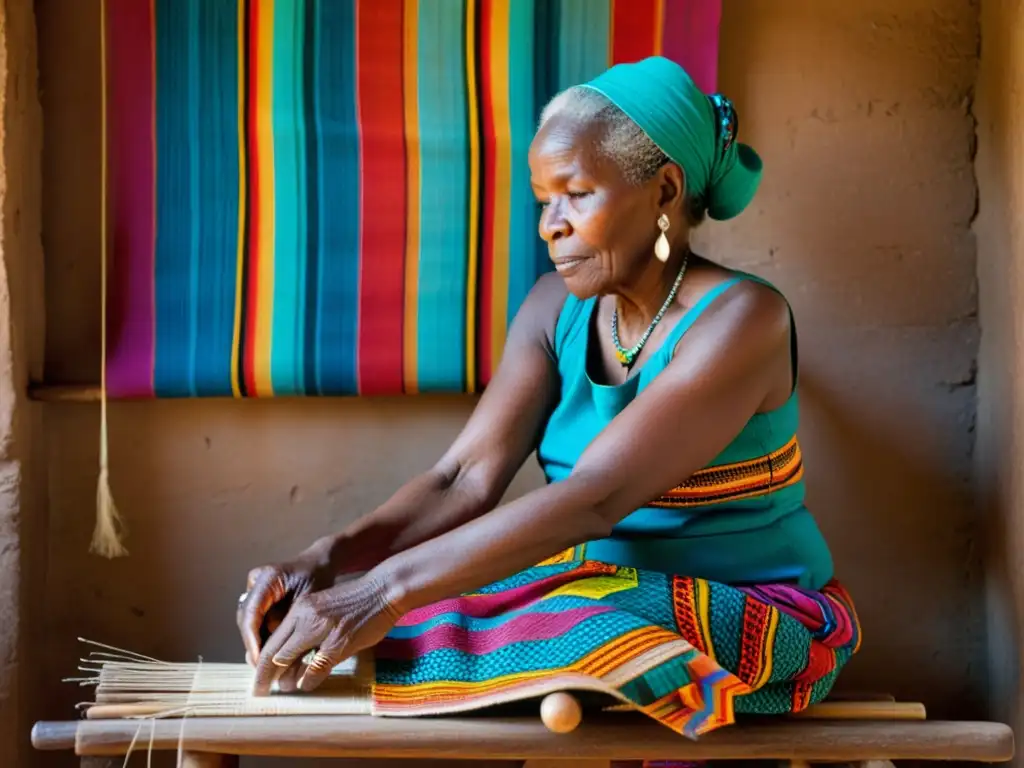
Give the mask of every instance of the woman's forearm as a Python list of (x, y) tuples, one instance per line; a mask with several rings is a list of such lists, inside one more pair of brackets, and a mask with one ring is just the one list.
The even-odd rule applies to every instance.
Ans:
[(789, 310), (773, 291), (754, 286), (724, 306), (715, 317), (719, 328), (688, 334), (686, 342), (691, 357), (677, 356), (642, 393), (603, 428), (578, 458), (569, 477), (522, 496), (437, 537), (388, 558), (368, 574), (396, 610), (403, 612), (471, 591), (532, 566), (566, 548), (609, 536), (618, 521), (688, 478), (719, 456), (778, 388), (778, 368), (783, 367), (788, 381), (791, 368)]
[(355, 521), (339, 533), (328, 537), (314, 545), (324, 550), (332, 568), (338, 574), (369, 570), (387, 558), (460, 526), (489, 510), (497, 501), (494, 492), (483, 479), (476, 477), (474, 471), (456, 467), (447, 468), (438, 466), (410, 480), (376, 510)]
[(394, 607), (403, 612), (477, 589), (518, 571), (528, 568), (566, 548), (609, 535), (610, 529), (609, 518), (601, 513), (602, 500), (593, 497), (576, 480), (569, 479), (536, 490), (424, 543), (408, 548), (384, 561), (370, 573), (373, 578), (384, 584)]

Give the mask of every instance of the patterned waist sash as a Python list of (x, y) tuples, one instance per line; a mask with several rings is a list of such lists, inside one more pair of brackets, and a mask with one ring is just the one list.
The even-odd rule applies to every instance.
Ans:
[(730, 502), (767, 494), (797, 484), (803, 479), (804, 469), (800, 447), (795, 435), (788, 443), (772, 453), (745, 461), (702, 469), (680, 484), (651, 503), (651, 507), (676, 508)]

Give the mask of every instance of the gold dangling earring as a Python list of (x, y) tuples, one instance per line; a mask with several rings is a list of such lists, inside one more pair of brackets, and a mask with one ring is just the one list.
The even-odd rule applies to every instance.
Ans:
[(663, 214), (658, 218), (657, 223), (661, 231), (655, 245), (655, 252), (656, 258), (663, 263), (667, 261), (670, 255), (670, 245), (665, 233), (668, 231), (670, 222), (666, 214)]

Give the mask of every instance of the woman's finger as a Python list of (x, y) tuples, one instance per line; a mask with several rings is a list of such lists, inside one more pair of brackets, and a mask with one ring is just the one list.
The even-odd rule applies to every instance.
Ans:
[(298, 689), (298, 682), (304, 674), (307, 666), (301, 660), (294, 663), (282, 672), (276, 680), (277, 690), (282, 693), (295, 693)]
[(267, 566), (262, 566), (251, 569), (247, 575), (247, 590), (252, 590), (256, 583), (269, 569)]
[(261, 642), (260, 631), (266, 616), (273, 606), (287, 595), (287, 591), (283, 576), (277, 569), (268, 568), (262, 570), (261, 574), (252, 579), (252, 585), (242, 604), (240, 615), (240, 629), (248, 655), (254, 659), (259, 657), (261, 650)]
[(296, 621), (294, 630), (271, 657), (273, 664), (280, 668), (287, 668), (301, 661), (307, 652), (316, 648), (322, 640), (322, 635), (310, 630), (308, 624)]
[(319, 646), (309, 663), (304, 673), (298, 680), (298, 689), (305, 692), (313, 690), (323, 683), (335, 667), (347, 658), (348, 638), (348, 633), (339, 627), (332, 631)]
[(281, 649), (290, 639), (295, 630), (295, 621), (290, 615), (270, 637), (257, 656), (256, 669), (253, 686), (253, 695), (260, 696), (269, 694), (273, 683), (290, 664), (278, 665), (274, 659)]

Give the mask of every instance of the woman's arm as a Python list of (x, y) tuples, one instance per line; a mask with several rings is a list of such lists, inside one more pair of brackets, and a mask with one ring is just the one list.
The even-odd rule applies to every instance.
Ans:
[(367, 570), (388, 557), (447, 532), (493, 509), (536, 444), (558, 393), (558, 376), (552, 348), (553, 329), (567, 293), (563, 281), (556, 273), (543, 276), (527, 296), (510, 329), (501, 363), (460, 435), (434, 467), (407, 483), (376, 510), (348, 526), (345, 530), (318, 542), (336, 573)]
[(531, 566), (565, 548), (608, 535), (616, 522), (705, 466), (724, 449), (774, 390), (789, 367), (789, 314), (778, 294), (756, 283), (742, 283), (728, 301), (707, 312), (681, 341), (675, 361), (590, 444), (567, 479), (537, 490), (423, 544), (388, 559), (368, 575), (371, 581), (386, 585), (388, 603), (399, 613), (471, 590)]
[(780, 380), (788, 381), (791, 371), (787, 308), (777, 294), (759, 284), (743, 284), (732, 290), (730, 298), (704, 314), (684, 338), (673, 363), (597, 436), (566, 479), (546, 486), (384, 560), (357, 581), (308, 595), (296, 604), (267, 641), (257, 661), (253, 692), (264, 694), (283, 669), (296, 665), (307, 650), (317, 649), (297, 684), (303, 690), (313, 690), (345, 657), (381, 642), (403, 612), (474, 590), (537, 563), (563, 549), (607, 536), (616, 522), (714, 460), (751, 417), (778, 394)]
[(317, 649), (297, 684), (301, 690), (314, 690), (337, 663), (384, 638), (401, 615), (413, 609), (473, 590), (531, 566), (564, 548), (608, 535), (616, 522), (706, 465), (736, 436), (751, 416), (776, 394), (790, 373), (788, 309), (772, 290), (754, 283), (742, 283), (730, 298), (704, 314), (685, 336), (675, 361), (589, 445), (566, 480), (546, 486), (392, 556), (357, 580), (312, 594), (299, 600), (265, 644), (256, 664), (254, 693), (265, 694), (283, 669), (295, 666), (308, 650)]
[(410, 481), (373, 512), (334, 535), (322, 537), (291, 561), (256, 568), (249, 572), (246, 592), (237, 611), (236, 620), (250, 661), (255, 662), (262, 652), (264, 631), (275, 613), (295, 613), (288, 607), (338, 581), (344, 575), (370, 570), (389, 558), (469, 522), (495, 507), (530, 451), (535, 447), (549, 412), (557, 398), (559, 382), (551, 343), (555, 325), (566, 295), (564, 283), (556, 273), (542, 277), (528, 295), (510, 328), (500, 366), (460, 435), (435, 467)]

